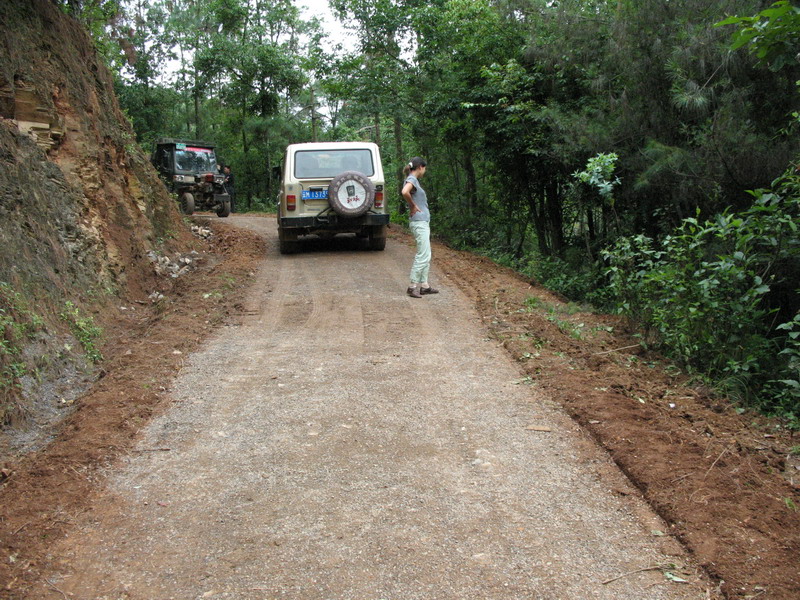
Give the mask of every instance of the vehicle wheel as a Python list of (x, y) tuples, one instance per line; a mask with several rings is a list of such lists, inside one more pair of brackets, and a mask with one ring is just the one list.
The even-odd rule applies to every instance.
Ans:
[(230, 201), (225, 201), (220, 204), (220, 206), (217, 211), (217, 216), (223, 218), (229, 216), (231, 212), (231, 208)]
[(386, 241), (386, 226), (373, 226), (369, 232), (368, 245), (368, 249), (374, 251), (382, 251), (385, 249)]
[(367, 176), (357, 171), (346, 171), (331, 179), (328, 190), (328, 200), (331, 207), (337, 214), (347, 217), (357, 217), (363, 215), (373, 206), (375, 195), (375, 186)]
[(302, 248), (302, 244), (296, 232), (288, 232), (280, 227), (278, 231), (279, 235), (279, 249), (281, 254), (292, 254), (300, 252)]
[(180, 203), (182, 212), (186, 215), (193, 215), (195, 208), (195, 203), (194, 196), (190, 193), (186, 192), (181, 196)]

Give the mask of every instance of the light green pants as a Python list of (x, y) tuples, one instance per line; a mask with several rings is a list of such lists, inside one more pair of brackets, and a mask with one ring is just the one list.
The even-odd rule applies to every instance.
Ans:
[(427, 282), (431, 259), (430, 230), (430, 226), (428, 222), (424, 221), (411, 221), (409, 226), (416, 243), (416, 253), (410, 275), (411, 284)]

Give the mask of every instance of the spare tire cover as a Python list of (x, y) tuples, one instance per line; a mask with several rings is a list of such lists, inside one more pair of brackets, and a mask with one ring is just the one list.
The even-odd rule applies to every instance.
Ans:
[(333, 178), (329, 185), (328, 192), (328, 201), (333, 210), (340, 215), (350, 217), (355, 217), (363, 215), (373, 206), (375, 197), (375, 186), (364, 173), (356, 171), (346, 171)]

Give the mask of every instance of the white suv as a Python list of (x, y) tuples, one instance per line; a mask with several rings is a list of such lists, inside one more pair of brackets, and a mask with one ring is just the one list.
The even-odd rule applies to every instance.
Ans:
[(314, 234), (325, 237), (343, 233), (353, 233), (367, 240), (368, 249), (384, 250), (386, 241), (386, 228), (390, 220), (385, 201), (384, 188), (385, 184), (379, 149), (376, 144), (364, 142), (293, 143), (287, 147), (283, 165), (281, 189), (278, 200), (278, 228), (281, 254), (298, 252), (301, 248), (300, 236)]

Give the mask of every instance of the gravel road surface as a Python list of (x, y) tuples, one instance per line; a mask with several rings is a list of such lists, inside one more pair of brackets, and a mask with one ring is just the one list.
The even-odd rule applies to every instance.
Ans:
[[(112, 472), (91, 513), (79, 517), (80, 527), (52, 549), (58, 571), (44, 580), (32, 598), (141, 599), (175, 598), (408, 600), (415, 599), (704, 599), (707, 584), (666, 530), (604, 453), (550, 400), (527, 383), (517, 366), (488, 334), (468, 300), (434, 263), (432, 281), (442, 293), (413, 300), (404, 294), (414, 248), (391, 239), (385, 252), (363, 252), (347, 241), (313, 245), (301, 255), (280, 256), (273, 218), (233, 217), (228, 222), (257, 230), (270, 240), (270, 248), (256, 276), (239, 324), (221, 328), (201, 352), (189, 356), (171, 391), (173, 405), (146, 428), (139, 446)], [(676, 584), (670, 574), (691, 581)]]

